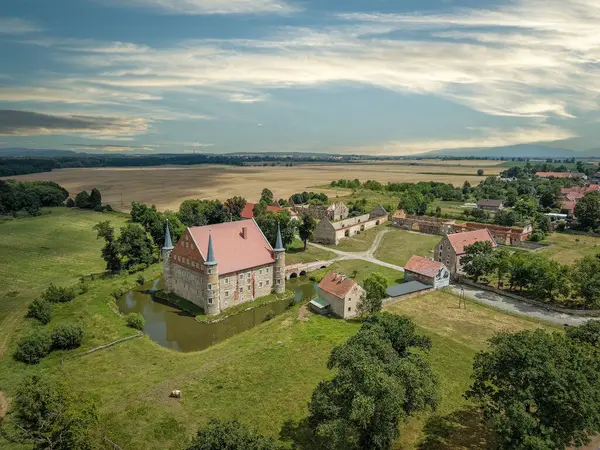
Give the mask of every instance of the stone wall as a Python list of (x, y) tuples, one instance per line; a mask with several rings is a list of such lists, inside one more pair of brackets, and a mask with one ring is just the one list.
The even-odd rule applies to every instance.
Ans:
[(167, 288), (180, 297), (184, 298), (189, 301), (200, 307), (206, 312), (206, 305), (203, 293), (203, 278), (200, 273), (183, 266), (173, 263), (172, 262), (170, 270), (171, 278)]
[(447, 237), (444, 237), (436, 246), (434, 250), (434, 259), (439, 262), (445, 265), (453, 276), (458, 272), (460, 272), (461, 268), (459, 260), (454, 250)]

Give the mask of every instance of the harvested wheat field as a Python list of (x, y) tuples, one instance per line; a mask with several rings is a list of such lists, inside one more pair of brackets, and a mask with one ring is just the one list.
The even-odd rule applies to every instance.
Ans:
[[(475, 175), (479, 166), (466, 166), (472, 161), (457, 161), (455, 166), (442, 165), (374, 164), (299, 164), (292, 167), (278, 166), (256, 166), (248, 167), (213, 165), (118, 168), (63, 169), (50, 172), (11, 177), (20, 180), (36, 180), (55, 181), (67, 189), (73, 196), (81, 190), (90, 190), (95, 187), (101, 191), (104, 203), (108, 203), (116, 209), (128, 210), (132, 200), (155, 205), (160, 209), (177, 209), (184, 199), (224, 199), (239, 195), (250, 201), (257, 201), (263, 188), (270, 188), (277, 198), (287, 198), (294, 193), (303, 191), (315, 186), (328, 184), (332, 180), (340, 178), (366, 180), (376, 180), (383, 183), (396, 182), (439, 181), (462, 185), (466, 180), (475, 185), (485, 178)], [(494, 175), (500, 173), (501, 167), (485, 167), (485, 175)], [(325, 192), (332, 197), (336, 195), (336, 190), (312, 189)], [(338, 191), (338, 195), (347, 195), (347, 191)]]

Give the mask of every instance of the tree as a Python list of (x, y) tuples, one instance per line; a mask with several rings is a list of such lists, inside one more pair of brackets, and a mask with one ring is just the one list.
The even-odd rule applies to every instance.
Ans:
[(587, 256), (582, 259), (576, 261), (572, 270), (572, 281), (574, 290), (584, 301), (587, 308), (600, 308), (600, 255), (594, 256)]
[(75, 198), (75, 206), (78, 208), (89, 208), (90, 202), (89, 196), (88, 192), (84, 190), (84, 191), (78, 193)]
[(469, 195), (471, 192), (471, 185), (469, 181), (467, 180), (465, 180), (462, 190), (463, 195)]
[(478, 169), (477, 171), (477, 175), (479, 176), (483, 176), (484, 174), (484, 170), (482, 169)]
[(518, 200), (513, 209), (517, 213), (521, 216), (525, 218), (532, 217), (538, 209), (538, 204), (536, 199), (531, 197), (523, 197)]
[(494, 223), (499, 225), (511, 227), (515, 225), (519, 221), (520, 217), (515, 211), (500, 210), (496, 212), (494, 219)]
[(332, 379), (319, 383), (312, 396), (308, 417), (295, 426), (288, 422), (281, 431), (282, 438), (295, 441), (296, 447), (307, 450), (357, 450), (361, 449), (388, 450), (399, 435), (398, 426), (400, 420), (426, 409), (435, 409), (438, 403), (437, 380), (428, 362), (420, 353), (431, 349), (431, 342), (428, 338), (417, 334), (415, 325), (410, 318), (387, 313), (379, 313), (367, 318), (358, 332), (344, 344), (333, 349), (327, 365), (330, 370), (337, 369), (337, 373)]
[(600, 379), (597, 375), (600, 368), (596, 352), (558, 333), (550, 334), (539, 329), (512, 334), (508, 333), (497, 334), (489, 342), (489, 350), (478, 353), (474, 360), (474, 382), (466, 394), (467, 398), (478, 402), (500, 438), (500, 448), (509, 450), (564, 448), (572, 446), (579, 447), (586, 444), (590, 436), (600, 431)]
[(508, 249), (504, 248), (500, 248), (495, 251), (493, 256), (495, 260), (493, 265), (496, 269), (497, 276), (498, 280), (498, 288), (500, 288), (501, 283), (505, 275), (509, 273), (511, 261), (511, 253)]
[(275, 246), (276, 242), (277, 230), (278, 223), (281, 230), (282, 242), (285, 247), (291, 244), (295, 237), (295, 225), (288, 210), (282, 210), (276, 214), (269, 210), (267, 213), (255, 218), (258, 225), (271, 245)]
[(566, 333), (569, 338), (580, 343), (586, 343), (591, 345), (600, 351), (600, 320), (588, 320), (586, 323), (580, 326), (566, 328)]
[(213, 418), (206, 426), (200, 428), (187, 450), (278, 450), (283, 448), (276, 441), (271, 438), (267, 437), (235, 420), (227, 421), (221, 421)]
[(51, 304), (47, 300), (41, 299), (35, 299), (28, 307), (27, 317), (34, 318), (44, 325), (49, 323), (51, 319), (52, 311)]
[(558, 195), (558, 189), (554, 190), (550, 189), (546, 189), (540, 196), (540, 205), (546, 208), (551, 208), (555, 207), (558, 203), (557, 199)]
[(241, 215), (244, 208), (247, 202), (245, 198), (239, 196), (235, 196), (230, 198), (225, 201), (224, 206), (229, 213), (233, 221), (242, 219)]
[(264, 202), (268, 205), (272, 205), (274, 201), (274, 199), (273, 192), (266, 188), (264, 188), (261, 193), (260, 202)]
[(118, 247), (123, 263), (124, 267), (130, 269), (136, 266), (143, 265), (147, 266), (153, 262), (153, 245), (151, 241), (143, 228), (136, 224), (127, 224), (121, 230), (120, 236), (117, 240)]
[(256, 219), (257, 218), (266, 214), (267, 210), (267, 205), (266, 203), (261, 201), (261, 202), (255, 204), (253, 208), (253, 215)]
[(97, 239), (103, 238), (105, 241), (105, 246), (101, 249), (101, 254), (106, 263), (106, 270), (114, 273), (120, 271), (122, 267), (120, 248), (114, 237), (114, 228), (110, 225), (110, 221), (104, 221), (94, 225), (93, 230), (97, 232)]
[(492, 244), (488, 241), (480, 241), (465, 247), (465, 255), (461, 257), (461, 262), (464, 272), (473, 278), (476, 283), (482, 276), (490, 274), (495, 268), (495, 261)]
[(305, 214), (302, 219), (302, 223), (299, 225), (298, 230), (300, 237), (304, 244), (304, 249), (306, 252), (308, 240), (312, 237), (313, 232), (316, 226), (316, 220), (309, 214)]
[(71, 208), (76, 207), (75, 202), (72, 198), (68, 198), (66, 202), (66, 207)]
[(367, 294), (358, 307), (358, 310), (361, 315), (368, 315), (376, 313), (380, 311), (382, 307), (382, 301), (387, 295), (387, 290), (388, 284), (386, 279), (378, 272), (374, 272), (365, 279), (363, 283), (363, 286)]
[(600, 192), (591, 192), (586, 194), (583, 198), (578, 201), (575, 207), (574, 213), (580, 225), (584, 228), (594, 228), (600, 218)]
[(102, 199), (100, 191), (96, 188), (93, 188), (90, 193), (89, 198), (89, 208), (93, 209), (100, 208), (102, 205)]
[(535, 218), (534, 225), (534, 230), (542, 232), (545, 235), (552, 233), (552, 226), (551, 221), (549, 217), (542, 214), (537, 214)]
[(10, 426), (15, 427), (11, 434), (7, 436), (10, 441), (32, 446), (36, 450), (48, 449), (57, 450), (89, 450), (96, 448), (95, 443), (94, 427), (97, 422), (95, 407), (80, 398), (74, 399), (68, 395), (66, 387), (54, 385), (39, 376), (35, 375), (25, 379), (16, 393)]
[(518, 193), (516, 189), (512, 188), (508, 188), (506, 192), (506, 194), (504, 202), (505, 206), (512, 207), (517, 203), (518, 199)]

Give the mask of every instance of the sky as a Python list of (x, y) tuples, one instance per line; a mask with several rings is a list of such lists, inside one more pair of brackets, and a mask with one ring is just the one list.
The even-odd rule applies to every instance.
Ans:
[(0, 147), (52, 148), (91, 152), (167, 153), (294, 152), (379, 155), (413, 155), (444, 149), (498, 147), (530, 143), (579, 150), (600, 148), (600, 0), (63, 0), (1, 0), (0, 5)]

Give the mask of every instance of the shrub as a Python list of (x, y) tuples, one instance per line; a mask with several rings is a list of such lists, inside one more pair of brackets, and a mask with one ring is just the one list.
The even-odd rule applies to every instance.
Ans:
[(34, 318), (41, 322), (44, 325), (50, 322), (51, 318), (51, 306), (49, 302), (43, 299), (35, 299), (29, 306), (28, 310), (27, 317)]
[(107, 212), (112, 212), (113, 210), (113, 209), (110, 204), (106, 204), (104, 207), (104, 211)]
[(556, 226), (557, 231), (561, 232), (565, 230), (566, 226), (566, 222), (563, 220), (562, 220), (558, 222), (557, 227)]
[(289, 299), (288, 303), (288, 307), (290, 308), (295, 306), (296, 305), (296, 301), (295, 297), (293, 297)]
[(145, 282), (145, 278), (143, 274), (139, 274), (136, 279), (136, 281), (139, 285), (143, 285)]
[(128, 291), (129, 290), (124, 287), (121, 287), (116, 289), (111, 292), (111, 296), (115, 298), (115, 300), (121, 297), (127, 293)]
[(68, 198), (66, 202), (66, 206), (70, 208), (71, 208), (75, 207), (75, 203), (73, 199), (72, 198)]
[(533, 232), (530, 238), (530, 241), (535, 242), (539, 242), (545, 239), (545, 235), (543, 232), (539, 231), (534, 231), (536, 232)]
[(82, 327), (77, 325), (66, 324), (64, 325), (59, 325), (53, 330), (51, 335), (53, 348), (67, 350), (76, 348), (80, 346), (84, 336), (84, 332)]
[(17, 349), (14, 355), (14, 358), (19, 361), (29, 364), (36, 364), (43, 358), (49, 354), (52, 348), (52, 339), (47, 330), (40, 330), (21, 339), (17, 345)]
[(82, 295), (88, 292), (89, 288), (88, 283), (84, 281), (81, 281), (78, 287), (79, 291), (79, 295)]
[(138, 313), (131, 313), (127, 315), (127, 325), (132, 328), (139, 330), (143, 330), (145, 323), (145, 321), (142, 315)]
[(70, 288), (60, 287), (55, 285), (51, 283), (49, 287), (42, 294), (42, 298), (52, 303), (57, 303), (68, 302), (74, 299), (76, 295), (74, 289)]

